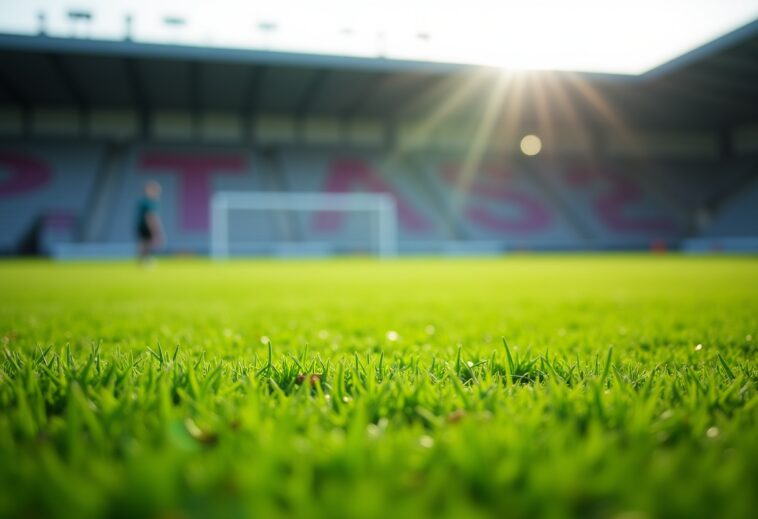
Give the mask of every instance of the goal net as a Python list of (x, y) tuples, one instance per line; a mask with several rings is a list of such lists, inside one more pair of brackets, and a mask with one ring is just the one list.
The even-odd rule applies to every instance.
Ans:
[(211, 212), (210, 252), (213, 258), (221, 259), (236, 256), (255, 255), (302, 256), (347, 254), (375, 254), (382, 257), (395, 256), (397, 249), (397, 211), (395, 201), (390, 195), (358, 193), (340, 194), (281, 192), (217, 192), (211, 199)]

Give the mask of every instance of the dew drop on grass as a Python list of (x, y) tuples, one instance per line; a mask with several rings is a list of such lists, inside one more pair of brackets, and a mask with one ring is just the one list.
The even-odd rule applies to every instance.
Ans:
[(430, 448), (434, 445), (434, 441), (433, 438), (427, 435), (425, 435), (420, 438), (419, 443), (423, 448)]
[(716, 427), (714, 426), (709, 428), (706, 432), (707, 437), (710, 438), (715, 438), (719, 436), (720, 432), (720, 430)]
[(265, 345), (266, 345), (270, 342), (270, 338), (269, 337), (264, 335), (260, 337), (260, 342)]
[(701, 351), (703, 347), (703, 345), (701, 344), (697, 344), (695, 347), (695, 351)]
[(393, 330), (391, 330), (387, 332), (386, 336), (387, 340), (392, 341), (397, 341), (399, 337), (399, 333)]

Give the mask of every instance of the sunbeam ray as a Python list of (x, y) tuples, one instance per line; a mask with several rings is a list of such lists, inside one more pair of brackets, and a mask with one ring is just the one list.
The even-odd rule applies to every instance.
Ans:
[(506, 90), (501, 110), (501, 129), (499, 133), (501, 139), (507, 142), (516, 142), (517, 129), (521, 119), (523, 108), (525, 83), (524, 76), (520, 74), (514, 74), (511, 78), (509, 88)]
[[(387, 159), (388, 164), (394, 163), (401, 159), (409, 152), (416, 148), (427, 139), (430, 133), (449, 115), (466, 100), (487, 77), (485, 73), (481, 71), (465, 78), (462, 84), (457, 84), (461, 79), (453, 77), (450, 82), (445, 85), (445, 89), (434, 93), (429, 97), (438, 96), (443, 97), (440, 104), (424, 117), (418, 120), (406, 135), (400, 141)], [(451, 90), (452, 94), (447, 95)]]
[(562, 131), (571, 132), (572, 138), (579, 138), (585, 142), (587, 149), (589, 149), (589, 132), (588, 123), (575, 107), (562, 81), (554, 74), (544, 76), (544, 85), (547, 92), (554, 101), (553, 105), (562, 112), (564, 118), (568, 123), (568, 127)]
[(644, 150), (644, 144), (637, 133), (627, 124), (603, 95), (595, 86), (591, 85), (588, 81), (573, 73), (567, 73), (565, 76), (569, 83), (590, 106), (594, 111), (612, 131), (616, 132), (625, 145), (632, 149), (641, 151)]
[(543, 148), (549, 152), (553, 151), (555, 144), (555, 126), (551, 109), (545, 90), (545, 78), (549, 73), (542, 73), (536, 76), (531, 76), (529, 81), (533, 89), (537, 114), (537, 123), (539, 131), (542, 137)]
[(499, 74), (484, 106), (481, 118), (478, 124), (458, 174), (457, 183), (459, 196), (458, 203), (466, 196), (476, 173), (480, 166), (498, 117), (500, 113), (508, 83), (510, 79), (504, 74)]

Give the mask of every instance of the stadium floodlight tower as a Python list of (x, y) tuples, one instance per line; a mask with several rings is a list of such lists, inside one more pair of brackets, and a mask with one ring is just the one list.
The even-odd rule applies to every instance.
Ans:
[[(264, 215), (287, 212), (302, 215), (337, 212), (367, 215), (371, 222), (371, 229), (364, 235), (370, 243), (367, 249), (376, 253), (379, 257), (386, 258), (397, 255), (397, 208), (394, 198), (389, 194), (349, 193), (282, 192), (239, 192), (223, 191), (213, 194), (211, 201), (211, 211), (210, 252), (213, 259), (226, 259), (235, 253), (235, 249), (245, 252), (250, 250), (245, 242), (246, 238), (236, 239), (231, 231), (232, 227), (247, 227), (255, 214)], [(313, 252), (306, 241), (286, 241), (276, 240), (277, 247), (271, 247), (294, 254)], [(257, 250), (266, 250), (265, 245), (274, 245), (271, 241)]]

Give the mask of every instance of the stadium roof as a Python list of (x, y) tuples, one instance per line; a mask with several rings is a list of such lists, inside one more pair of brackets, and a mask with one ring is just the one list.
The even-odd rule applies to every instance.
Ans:
[(508, 76), (520, 85), (520, 96), (504, 100), (501, 110), (518, 110), (522, 124), (534, 124), (547, 112), (556, 125), (578, 117), (590, 124), (617, 118), (633, 126), (727, 128), (758, 119), (758, 20), (640, 76), (558, 72), (507, 73), (499, 69), (469, 65), (192, 46), (0, 34), (0, 104), (28, 107), (47, 106), (73, 106), (84, 110), (92, 108), (185, 109), (196, 111), (233, 111), (245, 113), (277, 113), (300, 116), (333, 116), (343, 118), (378, 117), (384, 118), (423, 117), (444, 104), (449, 105), (445, 116), (454, 120), (480, 116), (494, 84)]
[(641, 74), (757, 18), (758, 4), (753, 0), (645, 0), (625, 1), (589, 0), (534, 0), (526, 2), (495, 0), (468, 0), (464, 2), (429, 0), (256, 0), (215, 0), (211, 2), (189, 2), (182, 0), (91, 0), (74, 2), (70, 0), (5, 0), (0, 3), (0, 32), (17, 34), (86, 37), (107, 40), (131, 39), (148, 43), (167, 43), (214, 47), (255, 49), (476, 64), (523, 70), (559, 70), (633, 74)]

